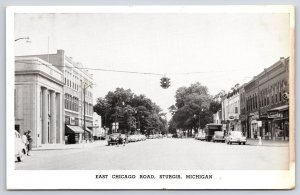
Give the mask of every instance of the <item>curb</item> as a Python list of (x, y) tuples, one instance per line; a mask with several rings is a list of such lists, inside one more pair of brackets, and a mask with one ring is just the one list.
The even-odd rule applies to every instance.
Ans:
[(77, 144), (72, 145), (74, 146), (68, 145), (63, 145), (60, 147), (51, 147), (51, 146), (43, 148), (44, 147), (33, 148), (32, 151), (38, 151), (55, 150), (67, 150), (78, 149), (91, 148), (101, 146), (105, 146), (106, 144), (106, 142), (102, 143), (95, 144), (91, 143)]

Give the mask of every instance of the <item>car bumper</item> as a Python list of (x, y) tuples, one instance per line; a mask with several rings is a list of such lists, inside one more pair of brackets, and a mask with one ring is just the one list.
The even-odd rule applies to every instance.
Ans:
[(246, 144), (247, 140), (229, 140), (230, 142), (235, 143), (244, 143), (245, 142)]

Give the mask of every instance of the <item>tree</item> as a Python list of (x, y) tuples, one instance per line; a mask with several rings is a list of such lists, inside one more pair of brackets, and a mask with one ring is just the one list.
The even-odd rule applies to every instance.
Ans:
[(208, 87), (204, 86), (198, 82), (188, 87), (181, 87), (177, 89), (175, 96), (175, 105), (169, 106), (169, 110), (172, 114), (172, 118), (169, 124), (170, 130), (174, 131), (174, 128), (177, 129), (187, 130), (190, 136), (193, 128), (196, 133), (199, 128), (204, 128), (206, 124), (212, 122), (213, 116), (212, 118), (212, 113), (209, 108), (212, 101), (212, 97), (208, 93)]
[(111, 133), (111, 127), (113, 122), (119, 122), (119, 132), (124, 133), (134, 133), (138, 131), (143, 134), (155, 133), (162, 132), (166, 132), (167, 123), (161, 108), (144, 95), (137, 95), (133, 93), (130, 89), (116, 88), (115, 92), (110, 90), (104, 98), (99, 97), (96, 104), (94, 107), (94, 111), (98, 114), (102, 116), (102, 124), (107, 127), (109, 127)]
[(217, 113), (222, 107), (221, 103), (217, 101), (213, 101), (210, 103), (209, 110), (213, 113)]

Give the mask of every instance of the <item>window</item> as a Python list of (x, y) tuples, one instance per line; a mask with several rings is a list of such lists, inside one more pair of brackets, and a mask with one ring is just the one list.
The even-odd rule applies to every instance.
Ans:
[(281, 102), (281, 96), (282, 96), (281, 92), (279, 92), (279, 102)]

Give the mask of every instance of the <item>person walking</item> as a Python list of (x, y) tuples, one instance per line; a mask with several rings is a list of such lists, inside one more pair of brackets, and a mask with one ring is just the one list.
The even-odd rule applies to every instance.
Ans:
[(27, 136), (27, 132), (24, 132), (23, 136), (22, 134), (22, 142), (24, 143), (26, 150), (26, 154), (28, 154), (28, 145), (27, 147), (28, 143)]
[(27, 137), (27, 143), (28, 141), (27, 148), (27, 155), (30, 156), (31, 156), (30, 151), (31, 149), (32, 151), (32, 143), (33, 141), (31, 135), (30, 136), (31, 131), (29, 130), (26, 135)]

